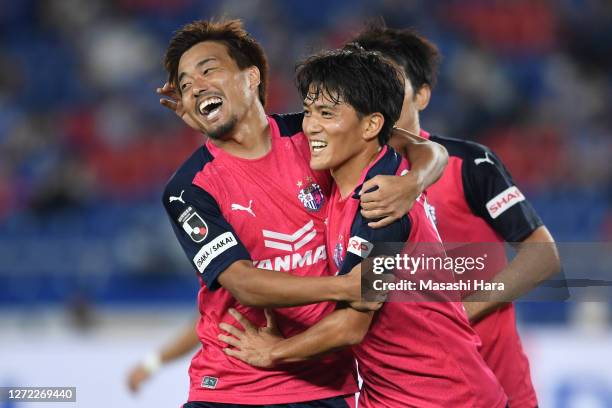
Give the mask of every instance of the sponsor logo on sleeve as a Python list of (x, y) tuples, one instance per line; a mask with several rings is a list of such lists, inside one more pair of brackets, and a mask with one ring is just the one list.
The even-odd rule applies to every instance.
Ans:
[(486, 207), (488, 212), (492, 219), (496, 219), (498, 217), (510, 208), (516, 204), (525, 200), (524, 196), (516, 186), (511, 186), (497, 195), (486, 203)]
[(214, 239), (202, 247), (196, 254), (193, 259), (194, 264), (201, 274), (209, 264), (213, 260), (228, 249), (238, 244), (234, 235), (230, 232), (225, 232)]
[(373, 244), (362, 238), (357, 236), (354, 236), (349, 239), (348, 247), (347, 245), (347, 251), (352, 253), (358, 256), (363, 258), (367, 258), (374, 246)]

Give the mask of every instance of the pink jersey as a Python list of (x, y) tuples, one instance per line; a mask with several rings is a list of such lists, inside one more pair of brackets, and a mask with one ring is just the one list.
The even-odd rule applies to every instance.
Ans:
[[(440, 180), (428, 189), (428, 201), (434, 210), (438, 230), (444, 242), (463, 243), (478, 242), (485, 243), (520, 242), (542, 224), (534, 209), (515, 185), (509, 173), (498, 157), (485, 146), (468, 141), (437, 136), (431, 136), (431, 140), (444, 145), (449, 153), (449, 163)], [(531, 380), (529, 363), (516, 328), (514, 305), (510, 303), (485, 317), (473, 325), (482, 342), (480, 352), (499, 380), (508, 396), (510, 407), (529, 408), (537, 407), (537, 399)], [(501, 246), (487, 246), (489, 253), (488, 264), (490, 278), (507, 265), (505, 249)], [(421, 136), (430, 138), (427, 132), (421, 131)], [(513, 200), (503, 200), (504, 196), (513, 197)]]
[[(301, 130), (301, 115), (269, 117), (272, 148), (266, 156), (253, 160), (237, 158), (214, 146), (210, 141), (187, 161), (168, 184), (164, 200), (176, 234), (202, 281), (198, 302), (201, 317), (197, 329), (202, 346), (192, 361), (189, 373), (191, 381), (189, 400), (243, 404), (276, 404), (315, 400), (357, 392), (353, 357), (349, 352), (332, 354), (323, 360), (289, 365), (276, 370), (256, 368), (224, 354), (225, 345), (218, 340), (220, 322), (236, 324), (227, 311), (234, 307), (256, 325), (266, 325), (262, 309), (244, 307), (217, 283), (217, 277), (232, 263), (241, 260), (252, 260), (256, 267), (302, 276), (329, 276), (325, 243), (325, 217), (331, 180), (328, 174), (312, 171), (309, 167), (310, 152), (308, 142)], [(335, 304), (322, 303), (308, 306), (277, 309), (278, 323), (283, 334), (288, 337), (300, 333), (334, 309)]]
[[(363, 380), (359, 404), (362, 408), (379, 407), (479, 407), (486, 408), (505, 407), (507, 398), (495, 377), (478, 352), (478, 338), (470, 327), (462, 305), (455, 302), (387, 302), (374, 316), (370, 329), (361, 344), (353, 348), (359, 364), (359, 370)], [(330, 202), (328, 224), (328, 248), (331, 267), (345, 274), (361, 259), (351, 250), (353, 242), (366, 242), (375, 246), (383, 242), (417, 242), (440, 243), (434, 224), (427, 216), (425, 210), (425, 198), (421, 196), (406, 216), (387, 227), (375, 230), (367, 227), (367, 222), (359, 213), (359, 199), (355, 196), (342, 199), (334, 186)], [(363, 172), (360, 184), (377, 174), (397, 174), (407, 168), (407, 163), (390, 148), (384, 147), (374, 163)]]

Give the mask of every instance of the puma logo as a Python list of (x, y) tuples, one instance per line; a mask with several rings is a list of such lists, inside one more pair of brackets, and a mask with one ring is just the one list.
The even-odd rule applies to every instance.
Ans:
[(184, 199), (183, 201), (182, 196), (184, 192), (184, 190), (182, 190), (179, 196), (170, 196), (169, 199), (169, 203), (171, 203), (174, 201), (178, 201), (184, 204), (185, 204)]
[(488, 152), (485, 152), (485, 157), (483, 158), (478, 158), (474, 160), (474, 162), (476, 165), (480, 165), (482, 163), (489, 163), (493, 165), (494, 165), (494, 163), (491, 159), (488, 154)]
[(245, 207), (239, 204), (232, 203), (231, 206), (231, 210), (236, 210), (245, 211), (252, 215), (253, 217), (257, 217), (256, 216), (252, 210), (251, 208), (253, 199), (249, 201), (249, 206), (247, 207)]

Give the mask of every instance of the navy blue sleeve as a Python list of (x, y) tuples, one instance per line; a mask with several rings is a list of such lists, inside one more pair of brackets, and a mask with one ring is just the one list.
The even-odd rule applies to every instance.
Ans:
[(406, 242), (409, 238), (411, 227), (410, 218), (406, 214), (400, 219), (385, 227), (376, 229), (372, 228), (367, 225), (371, 220), (365, 218), (358, 212), (353, 222), (351, 230), (351, 236), (348, 242), (346, 256), (338, 274), (341, 275), (349, 273), (352, 269), (366, 258), (370, 256), (386, 255), (391, 256), (397, 255), (394, 253), (384, 253), (384, 246), (380, 245), (381, 243), (400, 242)]
[(214, 290), (219, 287), (217, 280), (218, 276), (233, 263), (240, 260), (251, 260), (249, 253), (239, 239), (231, 225), (225, 220), (217, 203), (213, 197), (203, 189), (191, 184), (193, 178), (189, 171), (181, 169), (171, 180), (166, 187), (163, 197), (163, 203), (170, 220), (174, 232), (183, 250), (209, 289)]
[(303, 112), (298, 113), (276, 114), (271, 115), (276, 121), (279, 127), (280, 135), (286, 137), (290, 137), (302, 131)]
[(510, 174), (501, 161), (491, 150), (479, 144), (470, 143), (469, 153), (464, 157), (462, 168), (462, 175), (465, 197), (472, 211), (483, 219), (508, 242), (520, 242), (529, 236), (532, 232), (543, 224), (533, 207), (515, 184)]

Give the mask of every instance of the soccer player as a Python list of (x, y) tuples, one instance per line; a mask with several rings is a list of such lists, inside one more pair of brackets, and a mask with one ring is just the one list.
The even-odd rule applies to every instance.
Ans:
[[(440, 180), (428, 189), (427, 198), (434, 211), (438, 230), (443, 241), (454, 243), (499, 243), (496, 255), (490, 254), (487, 266), (492, 275), (497, 274), (492, 281), (504, 283), (504, 290), (473, 294), (472, 299), (487, 299), (487, 301), (472, 301), (466, 297), (464, 304), (472, 324), (482, 341), (481, 354), (496, 375), (508, 397), (510, 407), (537, 407), (537, 399), (531, 380), (528, 360), (523, 350), (516, 327), (514, 305), (508, 302), (521, 296), (560, 270), (560, 263), (554, 240), (532, 206), (520, 191), (500, 159), (486, 146), (472, 142), (429, 134), (420, 128), (419, 113), (427, 107), (435, 81), (439, 62), (439, 52), (435, 46), (412, 30), (387, 28), (383, 26), (371, 26), (351, 41), (368, 50), (377, 51), (390, 58), (402, 67), (406, 80), (405, 96), (402, 113), (397, 126), (444, 145), (450, 154), (449, 164)], [(504, 241), (513, 243), (517, 251), (515, 258), (508, 264), (502, 245)], [(488, 245), (489, 252), (496, 249)]]
[[(210, 138), (175, 173), (166, 186), (163, 202), (178, 240), (201, 278), (202, 286), (198, 296), (200, 315), (197, 330), (202, 347), (193, 358), (190, 368), (190, 395), (185, 408), (269, 404), (289, 404), (293, 407), (347, 407), (344, 397), (356, 391), (352, 357), (346, 353), (338, 353), (323, 360), (292, 365), (290, 369), (262, 370), (228, 359), (217, 336), (219, 323), (231, 319), (227, 311), (233, 307), (261, 325), (266, 321), (261, 307), (284, 307), (278, 313), (279, 327), (285, 335), (297, 334), (333, 310), (334, 304), (325, 301), (356, 301), (354, 289), (359, 279), (330, 276), (324, 238), (324, 224), (331, 183), (330, 174), (309, 169), (310, 147), (301, 129), (301, 115), (266, 115), (264, 109), (267, 65), (262, 48), (242, 28), (238, 21), (213, 22), (197, 21), (178, 30), (171, 40), (164, 60), (170, 83), (161, 93), (177, 91), (178, 100), (165, 102), (189, 125), (199, 130)], [(395, 200), (401, 207), (415, 192), (415, 180), (427, 185), (435, 180), (444, 163), (433, 146), (420, 144), (414, 147), (419, 163), (416, 176), (397, 178), (393, 183), (407, 185), (405, 197)], [(385, 194), (380, 187), (377, 198)]]
[[(258, 366), (273, 367), (282, 364), (306, 361), (346, 346), (352, 346), (363, 382), (359, 402), (359, 407), (503, 407), (507, 404), (504, 392), (477, 350), (477, 337), (471, 328), (460, 302), (388, 302), (377, 312), (362, 312), (342, 306), (303, 333), (284, 339), (275, 331), (269, 318), (267, 330), (259, 330), (240, 314), (232, 313), (245, 329), (246, 333), (225, 322), (220, 327), (231, 335), (219, 335), (221, 340), (234, 347), (224, 349), (227, 354)], [(328, 211), (328, 256), (330, 267), (343, 274), (360, 265), (365, 255), (354, 247), (376, 248), (382, 242), (440, 243), (435, 227), (426, 214), (423, 195), (416, 201), (410, 212), (390, 225), (380, 229), (372, 229), (360, 213), (357, 193), (366, 180), (379, 174), (390, 175), (399, 174), (408, 168), (407, 163), (386, 144), (393, 124), (399, 119), (404, 98), (404, 82), (399, 68), (376, 53), (356, 50), (338, 50), (325, 52), (309, 58), (297, 68), (297, 83), (304, 102), (303, 128), (311, 145), (311, 167), (315, 170), (330, 169), (334, 181)]]

